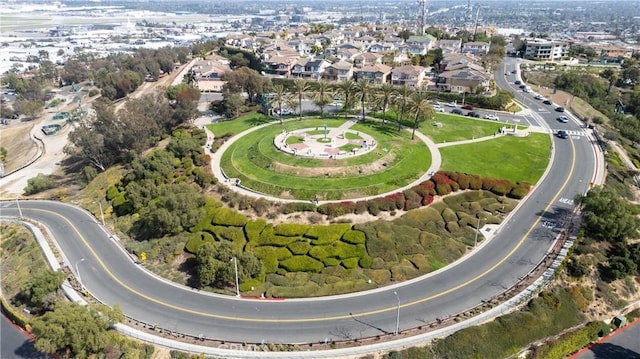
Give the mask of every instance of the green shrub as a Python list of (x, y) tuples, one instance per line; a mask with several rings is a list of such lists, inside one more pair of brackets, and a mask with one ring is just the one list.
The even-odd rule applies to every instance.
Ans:
[(416, 269), (411, 262), (406, 259), (402, 259), (401, 262), (391, 267), (391, 276), (394, 281), (403, 281), (416, 276), (418, 274)]
[(391, 278), (391, 273), (389, 270), (383, 269), (375, 269), (373, 270), (368, 270), (366, 273), (367, 277), (377, 284), (380, 285), (387, 283)]
[(382, 258), (378, 257), (373, 257), (371, 263), (371, 269), (377, 270), (386, 268), (386, 266), (385, 262)]
[(311, 296), (319, 290), (319, 286), (315, 282), (309, 281), (302, 286), (290, 287), (272, 287), (267, 290), (267, 297), (276, 298), (293, 298), (300, 297), (302, 298)]
[(189, 239), (185, 245), (185, 250), (190, 253), (195, 254), (199, 250), (200, 246), (206, 243), (212, 243), (215, 241), (211, 233), (205, 232), (199, 232), (197, 233), (192, 233), (188, 234)]
[(107, 200), (112, 200), (117, 196), (119, 195), (119, 191), (117, 187), (113, 186), (111, 186), (107, 189), (106, 198), (107, 196)]
[(309, 243), (308, 241), (304, 240), (300, 241), (297, 241), (290, 244), (286, 247), (295, 255), (302, 255), (307, 254), (312, 247)]
[(373, 260), (370, 256), (366, 255), (361, 258), (360, 259), (358, 263), (361, 268), (367, 269), (371, 268)]
[(330, 245), (324, 245), (320, 246), (314, 246), (310, 249), (308, 255), (319, 260), (322, 260), (329, 257), (338, 257), (338, 255), (337, 251), (335, 247)]
[(317, 209), (316, 205), (312, 203), (302, 202), (290, 202), (292, 203), (287, 203), (284, 205), (282, 210), (284, 214), (288, 214), (298, 212), (315, 212)]
[(293, 223), (281, 223), (274, 227), (273, 233), (277, 235), (289, 237), (294, 237), (303, 236), (308, 229), (309, 229), (309, 225)]
[(441, 215), (445, 222), (449, 222), (456, 221), (457, 223), (458, 217), (454, 211), (451, 208), (447, 207), (442, 211)]
[(376, 216), (380, 213), (380, 209), (377, 202), (373, 200), (368, 200), (367, 203), (367, 209), (370, 214), (374, 216)]
[(346, 231), (350, 229), (351, 224), (345, 223), (339, 223), (337, 224), (321, 225), (317, 225), (311, 226), (304, 236), (311, 239), (313, 245), (323, 245), (330, 244), (339, 240), (343, 236)]
[(289, 237), (279, 236), (274, 234), (274, 227), (270, 226), (266, 226), (260, 234), (257, 244), (263, 246), (273, 246), (284, 247), (290, 244), (302, 239), (299, 237)]
[(410, 259), (411, 263), (417, 268), (421, 271), (427, 270), (429, 267), (429, 262), (427, 257), (423, 254), (415, 254), (410, 257)]
[(248, 221), (246, 217), (240, 213), (234, 210), (230, 209), (226, 207), (220, 207), (215, 210), (213, 215), (212, 222), (214, 225), (233, 226), (241, 227), (245, 225)]
[(244, 227), (245, 234), (247, 238), (250, 242), (253, 241), (258, 241), (260, 234), (267, 225), (266, 221), (263, 219), (258, 219), (256, 220), (248, 221)]
[(39, 173), (38, 175), (32, 178), (28, 179), (27, 185), (24, 190), (25, 195), (30, 195), (38, 193), (52, 188), (56, 186), (53, 176), (41, 174), (43, 173)]
[(562, 359), (591, 343), (599, 338), (599, 334), (606, 334), (609, 332), (609, 328), (606, 323), (599, 321), (590, 322), (585, 326), (576, 330), (563, 334), (560, 338), (554, 339), (550, 342), (536, 348), (534, 358), (555, 359)]
[(280, 266), (284, 268), (290, 272), (312, 272), (316, 273), (322, 271), (324, 268), (324, 264), (321, 262), (308, 256), (293, 256), (280, 262)]
[(490, 191), (495, 194), (501, 196), (503, 196), (507, 194), (507, 188), (502, 184), (497, 184), (493, 186)]
[(359, 262), (359, 258), (347, 258), (342, 260), (342, 264), (345, 268), (350, 269), (356, 268), (357, 267)]
[(343, 235), (341, 240), (348, 243), (355, 244), (362, 244), (366, 242), (366, 238), (364, 233), (360, 231), (350, 229), (346, 231)]
[(526, 187), (522, 186), (514, 186), (508, 194), (509, 197), (512, 198), (517, 199), (521, 199), (525, 197), (528, 193), (528, 189)]
[(279, 261), (292, 257), (292, 253), (285, 247), (260, 246), (253, 249), (254, 254), (260, 259), (265, 259), (270, 257), (274, 258)]
[(341, 262), (340, 259), (331, 257), (327, 257), (327, 258), (320, 259), (326, 267), (328, 267), (339, 266)]
[(125, 192), (121, 192), (112, 202), (112, 206), (118, 216), (121, 216), (129, 214), (133, 212), (133, 206), (130, 201), (125, 198)]

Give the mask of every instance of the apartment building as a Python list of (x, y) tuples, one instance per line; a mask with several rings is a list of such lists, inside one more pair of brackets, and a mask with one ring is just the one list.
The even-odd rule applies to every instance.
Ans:
[(569, 42), (558, 41), (543, 39), (528, 39), (526, 41), (525, 58), (544, 61), (553, 61), (565, 59), (568, 55), (569, 46)]

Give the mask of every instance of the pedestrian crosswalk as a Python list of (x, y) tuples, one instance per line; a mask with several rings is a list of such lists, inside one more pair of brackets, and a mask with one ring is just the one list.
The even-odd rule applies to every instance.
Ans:
[[(569, 136), (586, 136), (586, 133), (582, 130), (565, 130)], [(552, 133), (556, 134), (561, 130), (554, 129)]]

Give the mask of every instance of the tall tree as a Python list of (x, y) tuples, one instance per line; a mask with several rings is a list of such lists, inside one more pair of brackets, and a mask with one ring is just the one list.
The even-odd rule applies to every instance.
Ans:
[(283, 85), (279, 84), (271, 85), (271, 89), (273, 93), (273, 96), (270, 101), (273, 106), (275, 104), (278, 111), (277, 113), (281, 124), (282, 124), (282, 113), (283, 105), (286, 101), (287, 94), (285, 89)]
[(92, 357), (103, 352), (110, 343), (108, 332), (112, 322), (122, 321), (122, 314), (118, 308), (111, 309), (105, 306), (83, 306), (73, 303), (61, 302), (56, 304), (54, 310), (33, 321), (32, 332), (35, 337), (35, 348), (42, 352), (50, 354), (59, 354), (64, 356), (82, 359)]
[(333, 95), (331, 89), (331, 85), (324, 81), (318, 81), (313, 88), (314, 92), (312, 96), (312, 100), (320, 109), (321, 117), (324, 117), (324, 109), (333, 99)]
[(370, 81), (359, 81), (356, 85), (357, 94), (362, 108), (362, 119), (365, 119), (366, 102), (369, 101), (373, 93), (373, 88)]
[(587, 195), (581, 198), (582, 210), (585, 228), (588, 234), (593, 238), (597, 240), (625, 243), (628, 237), (637, 235), (638, 225), (638, 220), (633, 211), (625, 201), (618, 195), (614, 192), (600, 187), (595, 187), (588, 192)]
[(64, 281), (66, 276), (63, 272), (53, 271), (47, 269), (43, 269), (32, 274), (20, 290), (27, 300), (29, 305), (40, 307), (43, 303), (44, 300), (47, 295), (58, 290)]
[(356, 90), (356, 85), (354, 81), (349, 79), (342, 82), (338, 85), (338, 90), (344, 98), (343, 110), (345, 114), (345, 119), (350, 108), (351, 108), (353, 100), (353, 96), (355, 96)]
[(414, 140), (415, 136), (415, 132), (421, 122), (422, 122), (429, 118), (432, 118), (434, 113), (433, 109), (429, 103), (427, 93), (424, 91), (415, 91), (411, 96), (409, 102), (409, 107), (413, 114), (413, 124), (412, 135), (411, 139)]
[(308, 92), (310, 88), (308, 82), (302, 79), (294, 79), (293, 84), (292, 93), (296, 96), (299, 109), (299, 118), (301, 121), (302, 115), (302, 100), (306, 97)]
[(386, 112), (393, 99), (393, 98), (396, 93), (396, 88), (390, 83), (384, 83), (378, 90), (376, 94), (379, 103), (383, 110), (383, 125), (386, 120)]
[(398, 131), (400, 131), (402, 124), (404, 115), (409, 108), (409, 102), (411, 95), (413, 91), (411, 88), (404, 84), (398, 91), (398, 93), (394, 100), (393, 104), (394, 104), (398, 118), (397, 120), (398, 124)]

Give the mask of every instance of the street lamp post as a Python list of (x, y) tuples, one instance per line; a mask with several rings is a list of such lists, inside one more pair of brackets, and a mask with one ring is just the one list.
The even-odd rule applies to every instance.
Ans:
[(393, 292), (397, 299), (396, 322), (396, 327), (395, 331), (394, 336), (398, 336), (399, 332), (399, 327), (400, 309), (400, 299), (398, 293), (395, 291)]
[(236, 297), (240, 297), (239, 285), (238, 268), (237, 261), (237, 257), (233, 257), (232, 260), (234, 262), (235, 276), (236, 295)]
[(105, 221), (103, 209), (101, 203), (102, 202), (94, 201), (95, 204), (96, 202), (99, 206), (100, 211), (101, 215), (102, 225), (105, 226)]
[(84, 285), (82, 284), (81, 277), (79, 270), (79, 263), (85, 261), (85, 260), (86, 259), (82, 258), (76, 262), (75, 265), (77, 279), (80, 285), (82, 290), (84, 291)]
[(477, 246), (477, 242), (478, 236), (480, 225), (480, 217), (478, 217), (477, 225), (476, 230), (474, 241), (474, 250)]

